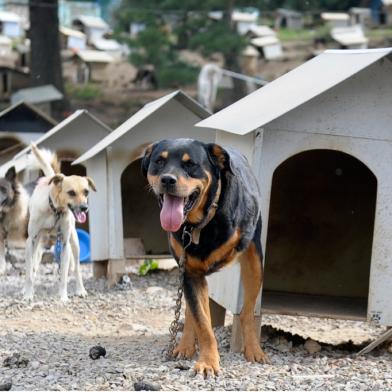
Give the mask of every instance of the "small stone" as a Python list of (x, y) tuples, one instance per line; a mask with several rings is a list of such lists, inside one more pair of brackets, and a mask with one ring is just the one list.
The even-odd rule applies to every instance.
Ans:
[(150, 295), (153, 295), (157, 293), (161, 292), (164, 290), (161, 287), (157, 286), (151, 286), (146, 289), (146, 293)]
[(21, 356), (19, 353), (15, 353), (11, 356), (4, 359), (3, 365), (4, 367), (15, 368), (23, 368), (27, 366), (29, 362), (29, 360), (25, 358), (21, 357)]
[(290, 342), (284, 337), (281, 336), (277, 337), (275, 342), (274, 343), (275, 349), (279, 351), (284, 353), (289, 352), (292, 350), (292, 342)]
[(121, 284), (123, 284), (127, 285), (131, 283), (131, 280), (129, 276), (127, 275), (123, 275), (121, 279)]
[(177, 363), (174, 368), (177, 369), (182, 370), (180, 371), (185, 371), (190, 370), (190, 366), (185, 364), (179, 363)]
[(12, 382), (8, 382), (0, 384), (0, 391), (7, 391), (11, 390), (12, 386)]
[(139, 382), (134, 383), (134, 387), (135, 391), (157, 391), (161, 390), (161, 388), (158, 384), (148, 383), (143, 381), (139, 381)]
[(89, 353), (90, 358), (94, 360), (96, 360), (100, 358), (101, 356), (105, 357), (106, 355), (106, 349), (103, 347), (98, 345), (90, 348)]
[(304, 347), (308, 352), (309, 354), (313, 354), (321, 351), (321, 345), (317, 342), (311, 339), (307, 339), (307, 340), (304, 345)]
[(136, 332), (147, 332), (148, 330), (149, 329), (145, 326), (140, 324), (138, 324), (135, 323), (131, 325), (131, 329)]
[(41, 364), (37, 361), (33, 361), (30, 363), (30, 367), (34, 370), (38, 369), (40, 365)]
[(387, 348), (387, 351), (390, 353), (392, 353), (392, 343), (390, 343)]

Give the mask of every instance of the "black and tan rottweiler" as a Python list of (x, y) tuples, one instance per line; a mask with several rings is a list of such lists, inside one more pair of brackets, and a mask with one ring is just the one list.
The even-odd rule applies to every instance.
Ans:
[(231, 149), (225, 149), (215, 144), (207, 144), (191, 139), (162, 140), (147, 147), (142, 163), (142, 169), (161, 206), (160, 220), (162, 228), (168, 232), (171, 251), (178, 262), (183, 250), (183, 230), (192, 233), (192, 242), (186, 249), (184, 288), (186, 303), (184, 332), (180, 341), (174, 352), (175, 356), (189, 358), (193, 357), (197, 340), (200, 354), (194, 369), (205, 376), (219, 373), (219, 355), (216, 341), (211, 325), (206, 275), (214, 273), (238, 257), (241, 265), (241, 273), (244, 290), (244, 305), (240, 315), (244, 342), (244, 355), (249, 362), (267, 362), (267, 357), (261, 349), (254, 325), (254, 307), (262, 282), (261, 216), (259, 204), (259, 192), (257, 182), (245, 157)]

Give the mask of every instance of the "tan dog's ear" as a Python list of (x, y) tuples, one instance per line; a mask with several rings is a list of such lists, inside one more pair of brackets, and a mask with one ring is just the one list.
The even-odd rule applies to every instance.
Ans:
[(57, 174), (53, 176), (50, 180), (48, 184), (50, 185), (52, 183), (56, 186), (58, 186), (64, 179), (64, 175), (62, 174)]
[(91, 177), (84, 177), (87, 179), (89, 187), (95, 192), (96, 192), (96, 187), (94, 182)]

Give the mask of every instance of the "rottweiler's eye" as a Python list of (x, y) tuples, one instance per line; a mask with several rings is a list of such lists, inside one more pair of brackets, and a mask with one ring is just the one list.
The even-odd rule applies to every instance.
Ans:
[(73, 190), (71, 190), (67, 192), (69, 196), (74, 197), (76, 196), (76, 192)]
[(161, 157), (160, 157), (154, 162), (159, 166), (163, 166), (165, 163), (165, 159)]
[(198, 166), (197, 163), (196, 163), (191, 160), (189, 160), (185, 162), (184, 163), (185, 168), (190, 169), (196, 168)]

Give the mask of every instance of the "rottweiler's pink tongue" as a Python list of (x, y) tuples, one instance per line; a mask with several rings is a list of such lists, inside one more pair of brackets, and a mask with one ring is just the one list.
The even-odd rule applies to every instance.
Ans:
[(174, 232), (178, 231), (181, 226), (183, 222), (184, 216), (184, 199), (182, 198), (166, 194), (164, 194), (162, 207), (160, 215), (161, 225), (165, 231)]
[(85, 223), (86, 221), (86, 213), (84, 212), (78, 212), (74, 214), (76, 215), (75, 216), (78, 223)]

